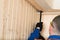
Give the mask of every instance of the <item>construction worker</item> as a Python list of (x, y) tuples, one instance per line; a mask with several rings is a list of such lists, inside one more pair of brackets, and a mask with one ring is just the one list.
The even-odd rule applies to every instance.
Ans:
[(49, 32), (50, 36), (49, 36), (48, 40), (60, 40), (60, 15), (56, 16), (52, 21), (49, 29)]

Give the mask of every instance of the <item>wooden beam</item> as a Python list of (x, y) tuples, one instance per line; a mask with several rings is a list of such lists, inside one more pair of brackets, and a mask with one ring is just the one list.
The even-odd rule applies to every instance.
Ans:
[(50, 9), (45, 12), (60, 12), (60, 10), (54, 9)]

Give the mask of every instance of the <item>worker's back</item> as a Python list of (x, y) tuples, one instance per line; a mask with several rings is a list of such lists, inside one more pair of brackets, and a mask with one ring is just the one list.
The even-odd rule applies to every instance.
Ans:
[(49, 36), (48, 40), (60, 40), (60, 36), (58, 35), (53, 35)]

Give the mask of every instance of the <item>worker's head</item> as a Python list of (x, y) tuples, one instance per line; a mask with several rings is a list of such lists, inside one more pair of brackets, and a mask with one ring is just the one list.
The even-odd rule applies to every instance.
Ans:
[(51, 24), (49, 30), (50, 35), (60, 35), (60, 15), (59, 15), (55, 17), (50, 24)]

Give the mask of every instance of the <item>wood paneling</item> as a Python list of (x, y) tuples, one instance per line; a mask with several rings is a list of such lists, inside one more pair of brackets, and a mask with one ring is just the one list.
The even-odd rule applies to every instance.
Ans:
[(34, 9), (31, 4), (24, 0), (0, 0), (0, 40), (27, 40), (28, 36), (34, 27), (34, 26), (39, 19), (39, 17), (36, 10), (35, 11), (35, 7)]

